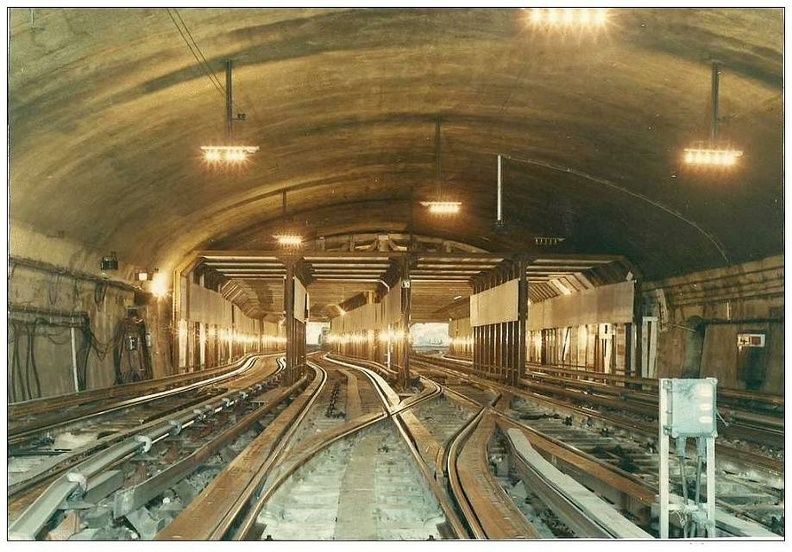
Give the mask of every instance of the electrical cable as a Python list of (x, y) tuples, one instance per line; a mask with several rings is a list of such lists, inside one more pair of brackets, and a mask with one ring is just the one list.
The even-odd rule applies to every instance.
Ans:
[[(221, 82), (214, 71), (211, 67), (183, 19), (176, 8), (168, 8), (167, 10), (173, 22), (180, 34), (183, 40), (190, 50), (193, 56), (204, 71), (219, 93), (225, 97), (226, 92), (225, 87)], [(181, 28), (171, 13), (171, 11), (175, 14), (181, 24)], [(238, 111), (237, 102), (232, 100), (232, 104)], [(185, 33), (189, 36), (189, 42), (183, 33)]]
[(48, 288), (48, 299), (51, 306), (56, 304), (58, 299), (61, 274), (57, 272), (54, 277), (50, 282)]
[[(687, 483), (684, 463), (685, 459), (685, 455), (678, 455), (679, 460), (680, 474), (682, 486), (683, 499), (683, 503), (686, 507), (688, 504), (688, 498)], [(686, 539), (688, 536), (688, 526), (687, 515), (686, 520), (683, 526), (683, 535)]]
[(94, 289), (94, 300), (96, 304), (102, 303), (106, 295), (108, 285), (104, 282), (97, 282)]
[(598, 177), (569, 167), (565, 167), (558, 165), (534, 159), (507, 155), (502, 157), (512, 160), (545, 168), (551, 170), (567, 173), (616, 190), (631, 196), (647, 203), (688, 224), (698, 231), (712, 243), (726, 262), (730, 264), (730, 259), (724, 248), (713, 234), (702, 228), (694, 221), (686, 217), (681, 213), (654, 200), (640, 193), (634, 191), (603, 178)]
[[(167, 8), (166, 10), (183, 40), (190, 50), (191, 53), (220, 94), (225, 98), (225, 89), (209, 66), (199, 47), (195, 43), (195, 48), (200, 54), (200, 58), (195, 52), (192, 45), (190, 43), (171, 12), (171, 8)], [(186, 31), (192, 39), (192, 36), (178, 13), (174, 8), (173, 10), (182, 22)], [(203, 63), (201, 60), (203, 57)]]
[(17, 400), (21, 400), (17, 391), (17, 387), (21, 381), (21, 376), (19, 356), (19, 332), (18, 323), (12, 320), (9, 326), (9, 343), (13, 343), (12, 361), (11, 368), (9, 375), (8, 388), (9, 398), (10, 402), (17, 402)]
[(40, 319), (36, 319), (33, 323), (32, 331), (31, 331), (29, 339), (29, 347), (28, 351), (29, 355), (29, 366), (26, 372), (26, 380), (31, 397), (32, 399), (32, 390), (30, 386), (30, 376), (32, 372), (34, 382), (36, 386), (36, 397), (41, 397), (41, 386), (38, 374), (35, 358), (35, 339), (37, 326)]
[(79, 305), (80, 297), (80, 288), (78, 280), (75, 278), (73, 278), (72, 299), (72, 303), (75, 307)]
[(176, 8), (173, 8), (173, 12), (175, 13), (182, 25), (190, 40), (199, 54), (204, 67), (207, 69), (213, 79), (217, 84), (220, 90), (225, 94), (225, 87), (221, 84), (219, 79), (209, 64), (186, 24)]

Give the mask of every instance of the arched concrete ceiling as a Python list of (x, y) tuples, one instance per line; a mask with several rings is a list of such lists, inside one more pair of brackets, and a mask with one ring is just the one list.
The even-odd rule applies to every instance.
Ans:
[[(783, 12), (779, 9), (611, 9), (607, 28), (594, 32), (550, 32), (532, 27), (521, 9), (178, 9), (13, 9), (10, 18), (10, 223), (101, 254), (114, 249), (122, 260), (140, 266), (172, 266), (194, 249), (273, 249), (272, 232), (283, 225), (281, 191), (287, 189), (287, 219), (310, 238), (357, 232), (412, 232), (463, 242), (491, 251), (530, 250), (537, 235), (566, 238), (550, 251), (625, 255), (650, 279), (758, 258), (783, 252)], [(225, 99), (190, 52), (175, 23), (180, 17), (221, 83), (226, 59), (232, 58), (235, 107), (247, 117), (235, 125), (236, 139), (262, 148), (246, 166), (229, 171), (206, 166), (198, 147), (223, 140)], [(746, 151), (738, 167), (727, 172), (682, 167), (681, 149), (709, 136), (711, 59), (723, 62), (720, 97), (721, 135)], [(443, 191), (464, 202), (462, 215), (454, 219), (431, 219), (417, 203), (436, 192), (435, 120), (441, 122)], [(505, 233), (494, 233), (497, 153), (513, 157), (504, 162)], [(17, 253), (30, 256), (22, 242)]]

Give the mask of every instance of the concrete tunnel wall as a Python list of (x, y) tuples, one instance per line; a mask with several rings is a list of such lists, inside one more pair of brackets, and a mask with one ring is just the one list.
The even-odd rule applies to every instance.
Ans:
[[(8, 289), (8, 342), (7, 365), (8, 401), (13, 402), (83, 391), (214, 367), (256, 350), (274, 351), (282, 347), (282, 328), (277, 323), (249, 318), (240, 309), (217, 292), (192, 285), (193, 306), (173, 327), (172, 296), (157, 297), (125, 282), (86, 272), (17, 256), (9, 260)], [(204, 339), (186, 330), (197, 326), (204, 332)], [(179, 346), (186, 342), (185, 356), (180, 356)], [(204, 361), (197, 364), (191, 361), (196, 358)]]

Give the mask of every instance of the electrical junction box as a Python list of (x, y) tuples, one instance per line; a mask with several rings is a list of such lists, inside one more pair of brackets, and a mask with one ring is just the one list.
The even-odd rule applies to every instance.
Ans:
[(665, 427), (666, 433), (675, 438), (680, 437), (717, 437), (716, 412), (716, 394), (717, 378), (704, 378), (702, 379), (661, 379), (662, 391), (668, 393), (668, 423)]

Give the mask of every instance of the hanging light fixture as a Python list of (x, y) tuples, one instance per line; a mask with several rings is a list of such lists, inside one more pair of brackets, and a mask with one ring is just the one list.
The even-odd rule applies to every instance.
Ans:
[(206, 162), (213, 164), (219, 163), (232, 164), (239, 164), (245, 162), (250, 154), (257, 152), (260, 148), (257, 146), (239, 145), (234, 144), (233, 133), (233, 119), (242, 120), (246, 119), (244, 113), (240, 113), (234, 118), (233, 111), (232, 78), (232, 60), (226, 60), (226, 85), (225, 89), (226, 97), (226, 145), (220, 145), (202, 146), (201, 149), (204, 153), (204, 158)]
[(424, 206), (428, 208), (430, 213), (437, 215), (453, 215), (459, 213), (461, 206), (461, 202), (448, 200), (444, 198), (442, 188), (440, 130), (440, 120), (436, 120), (435, 137), (436, 178), (437, 193), (436, 191), (436, 200), (419, 202)]
[(282, 214), (284, 229), (282, 232), (273, 235), (279, 245), (286, 248), (296, 248), (300, 246), (303, 240), (302, 236), (285, 228), (286, 222), (286, 191), (285, 188), (282, 192)]
[(729, 145), (718, 141), (719, 109), (719, 83), (721, 64), (713, 60), (712, 67), (711, 91), (712, 105), (712, 116), (710, 138), (709, 143), (700, 142), (689, 148), (685, 148), (683, 160), (686, 164), (695, 165), (714, 166), (726, 168), (735, 166), (738, 158), (742, 156), (743, 152)]
[(585, 28), (595, 28), (602, 27), (607, 23), (608, 17), (608, 8), (533, 8), (530, 12), (530, 23), (536, 27), (544, 27), (554, 29)]

